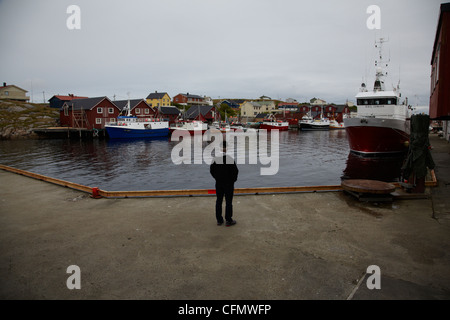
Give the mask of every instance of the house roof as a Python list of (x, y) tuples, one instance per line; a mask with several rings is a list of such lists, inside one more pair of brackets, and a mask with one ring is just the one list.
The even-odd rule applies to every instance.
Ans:
[(300, 104), (293, 102), (290, 103), (286, 102), (281, 102), (283, 103), (279, 103), (278, 106), (279, 107), (283, 107), (287, 106), (292, 107), (296, 107)]
[(66, 105), (70, 107), (73, 105), (73, 109), (76, 110), (81, 110), (81, 109), (85, 110), (89, 110), (93, 108), (98, 104), (105, 99), (109, 100), (111, 102), (106, 96), (102, 97), (98, 97), (82, 99), (75, 99), (70, 101), (70, 103), (66, 102), (62, 106)]
[(223, 103), (227, 104), (232, 107), (234, 106), (235, 107), (239, 107), (239, 102), (238, 102), (235, 100), (224, 100), (220, 103), (222, 104)]
[(346, 105), (338, 105), (334, 106), (336, 107), (336, 112), (341, 113), (345, 110), (346, 107), (349, 107)]
[(185, 117), (189, 119), (194, 119), (198, 117), (199, 116), (199, 112), (204, 116), (214, 107), (212, 106), (191, 106), (185, 113)]
[(202, 96), (190, 94), (188, 93), (185, 94), (183, 93), (178, 94), (186, 97), (189, 98), (204, 99)]
[(250, 101), (252, 102), (247, 102), (249, 103), (254, 107), (261, 107), (262, 105), (258, 102)]
[(431, 60), (431, 66), (433, 63), (437, 47), (439, 35), (439, 33), (441, 29), (443, 17), (444, 13), (450, 11), (450, 3), (442, 3), (440, 7), (439, 17), (437, 27), (436, 34), (434, 42), (432, 55)]
[(76, 96), (70, 95), (72, 96), (58, 95), (54, 95), (53, 97), (48, 100), (49, 101), (56, 98), (62, 101), (70, 101), (74, 99), (86, 99), (89, 97)]
[(154, 93), (150, 93), (147, 97), (146, 99), (159, 99), (163, 98), (167, 93), (168, 96), (167, 92), (157, 92), (155, 91)]
[[(150, 107), (146, 102), (145, 100), (141, 99), (130, 99), (130, 109), (132, 109), (136, 107), (139, 103), (143, 102), (148, 106)], [(118, 101), (113, 101), (113, 105), (114, 104), (121, 110), (123, 110), (126, 106), (128, 102), (128, 100), (116, 100)]]
[(172, 106), (160, 106), (162, 107), (158, 107), (160, 111), (158, 111), (162, 114), (169, 115), (178, 115), (180, 114), (180, 110), (176, 107)]
[(5, 86), (1, 86), (0, 89), (11, 88), (13, 87), (25, 92), (25, 93), (28, 92), (28, 91), (19, 87), (15, 85), (3, 85)]
[(256, 115), (255, 118), (266, 118), (267, 116), (268, 115), (264, 113), (260, 113)]

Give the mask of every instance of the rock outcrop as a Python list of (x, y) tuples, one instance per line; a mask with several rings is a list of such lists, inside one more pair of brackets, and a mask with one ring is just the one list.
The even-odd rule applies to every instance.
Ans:
[(33, 129), (58, 126), (59, 122), (59, 110), (55, 109), (51, 109), (47, 104), (41, 104), (27, 103), (16, 101), (2, 101), (0, 103), (0, 139), (24, 139), (35, 138), (38, 136), (33, 131)]

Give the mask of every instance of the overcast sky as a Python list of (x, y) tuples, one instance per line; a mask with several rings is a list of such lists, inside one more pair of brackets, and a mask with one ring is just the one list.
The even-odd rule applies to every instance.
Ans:
[[(0, 0), (0, 81), (15, 84), (29, 91), (35, 102), (43, 102), (44, 91), (46, 100), (56, 94), (69, 94), (126, 99), (128, 92), (131, 98), (144, 98), (155, 90), (168, 92), (171, 97), (182, 92), (209, 96), (213, 98), (255, 98), (264, 95), (277, 99), (295, 98), (300, 102), (307, 101), (314, 97), (325, 99), (329, 103), (345, 103), (346, 99), (353, 101), (363, 79), (372, 89), (374, 77), (375, 39), (381, 36), (390, 39), (385, 45), (386, 56), (390, 58), (389, 77), (386, 82), (388, 88), (399, 81), (402, 92), (412, 105), (429, 105), (430, 62), (441, 0), (390, 0), (386, 1), (364, 0), (319, 0), (311, 1), (289, 0), (134, 0), (121, 1), (101, 0), (78, 1), (74, 0)], [(366, 11), (370, 5), (378, 5), (381, 10), (381, 30), (370, 30), (366, 23), (370, 16)], [(66, 12), (69, 5), (78, 5), (81, 11), (80, 29), (69, 30), (66, 23), (71, 14)]]

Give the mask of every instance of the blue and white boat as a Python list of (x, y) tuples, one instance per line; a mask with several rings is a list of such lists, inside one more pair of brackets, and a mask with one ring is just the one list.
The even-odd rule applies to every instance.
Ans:
[(127, 139), (164, 137), (169, 135), (169, 122), (165, 120), (153, 118), (144, 118), (133, 116), (131, 115), (129, 103), (125, 109), (127, 112), (127, 116), (119, 116), (115, 122), (110, 122), (105, 125), (105, 129), (110, 139)]

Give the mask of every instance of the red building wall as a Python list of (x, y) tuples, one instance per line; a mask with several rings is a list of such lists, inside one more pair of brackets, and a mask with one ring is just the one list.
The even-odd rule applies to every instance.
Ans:
[[(134, 116), (141, 117), (154, 117), (156, 113), (157, 112), (144, 101), (143, 100), (131, 110), (131, 114)], [(145, 113), (145, 110), (148, 110), (148, 113)]]
[(180, 104), (183, 103), (187, 103), (188, 100), (187, 97), (181, 94), (179, 94), (173, 97), (173, 102), (176, 103)]
[(450, 3), (441, 4), (441, 11), (438, 24), (431, 63), (431, 76), (430, 99), (430, 110), (429, 114), (431, 119), (450, 120), (450, 50), (449, 46), (450, 36)]
[[(112, 103), (108, 99), (104, 99), (97, 105), (90, 110), (85, 110), (86, 112), (89, 123), (88, 129), (92, 130), (93, 128), (98, 129), (104, 129), (106, 122), (112, 118), (116, 119), (119, 114), (119, 109)], [(98, 118), (101, 123), (96, 123)], [(100, 114), (99, 111), (103, 111)], [(98, 109), (101, 108), (101, 110)]]
[[(104, 129), (105, 124), (111, 120), (117, 118), (120, 110), (112, 103), (108, 99), (104, 99), (91, 109), (89, 110), (84, 110), (86, 117), (88, 121), (88, 125), (84, 124), (83, 123), (83, 127), (89, 130), (96, 129)], [(60, 112), (60, 122), (61, 126), (66, 126), (71, 127), (75, 125), (71, 118), (73, 114), (71, 108), (68, 108), (68, 114), (66, 115), (63, 107)]]

